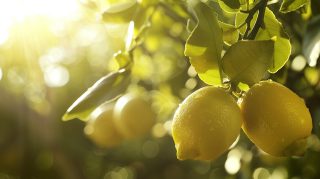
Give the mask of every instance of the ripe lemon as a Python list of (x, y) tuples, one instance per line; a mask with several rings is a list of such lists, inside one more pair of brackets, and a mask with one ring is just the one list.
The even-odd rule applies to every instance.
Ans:
[(231, 95), (221, 88), (211, 87), (205, 87), (196, 91), (190, 95), (180, 104), (173, 117), (172, 130), (172, 134), (177, 152), (177, 158), (181, 160), (189, 159), (202, 160), (213, 160), (226, 151), (231, 144), (235, 141), (241, 129), (242, 117), (240, 110), (236, 102)]
[(122, 137), (116, 128), (114, 123), (113, 116), (113, 105), (112, 105), (105, 103), (100, 106), (91, 113), (88, 121), (84, 130), (85, 134), (98, 146), (104, 148), (109, 148), (114, 147), (118, 145), (122, 142)]
[(151, 105), (146, 96), (133, 94), (134, 93), (129, 93), (119, 98), (115, 105), (114, 114), (114, 121), (118, 130), (124, 137), (128, 139), (138, 137), (143, 135), (150, 131), (155, 122), (156, 115), (155, 114), (151, 107)]
[[(293, 145), (296, 142), (311, 135), (312, 121), (310, 113), (303, 100), (293, 92), (281, 84), (269, 80), (260, 82), (253, 86), (245, 95), (241, 104), (241, 108), (244, 118), (244, 120), (242, 128), (249, 138), (261, 149), (267, 153), (276, 156), (281, 156), (286, 155), (286, 151), (288, 151), (288, 147)], [(294, 155), (300, 153), (291, 153)]]

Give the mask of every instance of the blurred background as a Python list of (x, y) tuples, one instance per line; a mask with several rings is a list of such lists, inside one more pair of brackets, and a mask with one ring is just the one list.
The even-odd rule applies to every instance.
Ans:
[[(75, 119), (63, 123), (62, 117), (70, 105), (89, 87), (101, 77), (118, 68), (113, 55), (126, 47), (126, 38), (130, 36), (129, 23), (113, 23), (105, 22), (101, 15), (106, 8), (122, 1), (108, 0), (0, 0), (0, 179), (30, 178), (35, 179), (101, 179), (127, 179), (146, 178), (151, 179), (224, 178), (295, 179), (320, 178), (320, 152), (308, 151), (305, 156), (298, 158), (275, 158), (260, 151), (242, 133), (238, 139), (235, 146), (214, 162), (180, 161), (176, 160), (174, 144), (170, 135), (170, 129), (172, 114), (181, 100), (196, 89), (204, 85), (198, 78), (195, 71), (190, 65), (187, 58), (183, 56), (184, 44), (188, 34), (186, 27), (188, 15), (184, 6), (172, 0), (156, 1), (145, 1), (146, 5), (140, 17), (143, 25), (147, 24), (147, 29), (141, 40), (144, 42), (135, 49), (133, 55), (135, 63), (132, 71), (133, 85), (142, 87), (152, 97), (152, 106), (157, 113), (157, 121), (148, 134), (142, 137), (124, 142), (114, 148), (104, 149), (97, 146), (84, 135), (85, 122)], [(312, 0), (311, 5), (299, 12), (284, 14), (276, 13), (291, 38), (292, 54), (284, 69), (269, 77), (288, 87), (304, 98), (313, 118), (313, 133), (320, 137), (320, 71), (318, 62), (320, 51), (320, 1)], [(275, 3), (271, 8), (278, 9), (279, 5)]]

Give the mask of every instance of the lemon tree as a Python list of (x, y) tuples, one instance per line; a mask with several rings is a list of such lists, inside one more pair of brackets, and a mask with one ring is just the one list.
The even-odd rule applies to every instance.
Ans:
[[(235, 0), (214, 0), (202, 1), (198, 0), (176, 1), (167, 0), (139, 1), (132, 1), (115, 3), (101, 13), (101, 20), (106, 24), (127, 25), (127, 32), (124, 38), (126, 44), (115, 55), (113, 61), (116, 67), (113, 72), (99, 80), (74, 102), (69, 108), (64, 116), (64, 120), (76, 118), (86, 120), (89, 113), (97, 106), (105, 102), (109, 102), (121, 96), (116, 103), (113, 114), (113, 123), (124, 138), (133, 138), (147, 134), (155, 122), (165, 122), (156, 120), (157, 117), (151, 106), (153, 102), (159, 111), (167, 108), (159, 106), (159, 101), (150, 101), (142, 95), (125, 94), (130, 86), (139, 86), (145, 90), (154, 94), (165, 86), (169, 86), (170, 90), (183, 101), (173, 115), (172, 135), (174, 140), (178, 159), (214, 160), (224, 153), (239, 134), (241, 125), (246, 134), (260, 149), (274, 156), (291, 155), (301, 155), (307, 147), (306, 138), (311, 135), (312, 123), (311, 115), (304, 101), (287, 88), (275, 82), (263, 81), (269, 78), (277, 78), (283, 74), (282, 81), (286, 80), (288, 69), (288, 60), (295, 55), (300, 52), (293, 48), (289, 37), (294, 28), (286, 30), (286, 13), (295, 11), (300, 13), (307, 12), (310, 7), (310, 0), (284, 0), (280, 2), (276, 2), (265, 0), (249, 1)], [(242, 101), (241, 108), (236, 104), (237, 100)], [(311, 66), (317, 64), (317, 60), (312, 60)], [(315, 84), (317, 78), (313, 78), (311, 84)], [(167, 120), (169, 115), (164, 119), (158, 115), (158, 119)], [(300, 18), (309, 18), (307, 13)], [(187, 70), (188, 76), (184, 75)]]

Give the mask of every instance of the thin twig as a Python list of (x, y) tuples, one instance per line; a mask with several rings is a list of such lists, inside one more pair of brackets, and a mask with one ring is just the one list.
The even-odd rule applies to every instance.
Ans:
[(260, 9), (259, 7), (259, 13), (257, 19), (257, 21), (251, 32), (248, 36), (248, 39), (252, 39), (251, 40), (255, 38), (257, 34), (259, 29), (263, 23), (263, 22), (265, 11), (267, 4), (268, 1), (266, 0), (262, 0), (261, 3), (262, 1), (262, 5)]
[[(261, 0), (260, 2), (255, 5), (252, 9), (245, 11), (240, 11), (243, 13), (248, 13), (248, 15), (244, 23), (239, 26), (240, 27), (246, 24), (247, 24), (247, 27), (243, 37), (245, 39), (254, 39), (257, 33), (263, 22), (264, 15), (265, 13), (265, 9), (267, 5), (268, 0)], [(254, 16), (254, 15), (257, 11), (258, 12), (257, 23), (256, 21), (255, 25), (251, 31), (250, 23)]]

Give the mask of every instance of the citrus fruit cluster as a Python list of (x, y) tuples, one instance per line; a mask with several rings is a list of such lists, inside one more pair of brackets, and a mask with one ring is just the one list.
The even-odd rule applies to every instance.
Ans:
[(130, 93), (121, 97), (117, 100), (115, 104), (105, 103), (97, 108), (90, 114), (89, 119), (84, 130), (86, 135), (98, 146), (104, 148), (109, 148), (114, 147), (118, 145), (125, 139), (130, 139), (139, 137), (145, 134), (150, 130), (153, 125), (155, 121), (156, 116), (151, 107), (151, 105), (146, 97), (146, 96)]
[(265, 152), (275, 156), (296, 155), (301, 155), (302, 151), (300, 145), (305, 138), (311, 135), (312, 121), (309, 111), (303, 100), (293, 92), (284, 86), (275, 82), (270, 80), (266, 81), (262, 81), (252, 86), (246, 93), (237, 103), (236, 99), (223, 88), (209, 86), (201, 88), (190, 95), (180, 104), (173, 117), (172, 134), (177, 152), (177, 158), (181, 160), (189, 159), (202, 160), (214, 160), (226, 151), (235, 140), (240, 133), (241, 127), (253, 143)]

